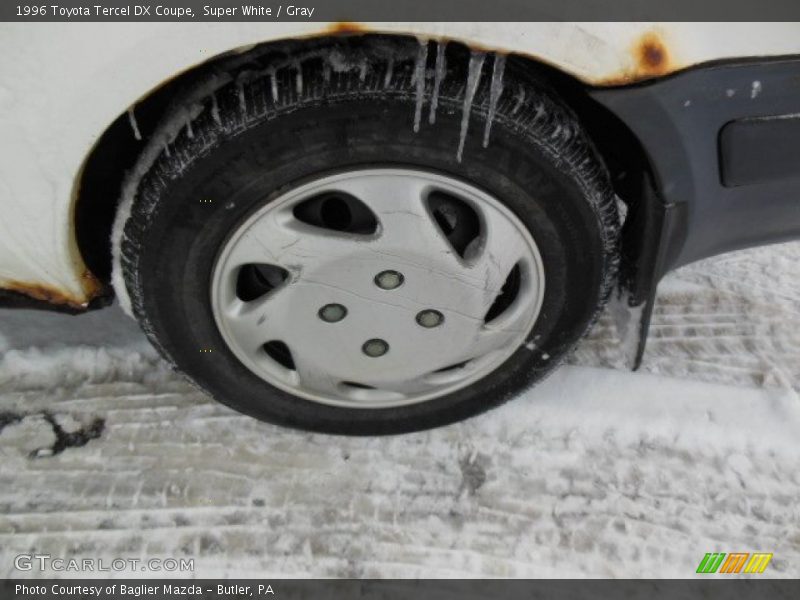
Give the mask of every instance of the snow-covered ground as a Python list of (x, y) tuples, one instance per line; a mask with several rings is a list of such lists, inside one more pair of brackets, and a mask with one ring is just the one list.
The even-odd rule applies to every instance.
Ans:
[(0, 313), (0, 576), (25, 576), (12, 568), (15, 555), (36, 552), (68, 558), (194, 557), (197, 575), (442, 577), (511, 576), (689, 577), (706, 552), (774, 552), (774, 559), (763, 576), (800, 577), (800, 244), (789, 244), (728, 255), (684, 268), (662, 283), (646, 359), (639, 374), (620, 369), (612, 320), (604, 317), (567, 366), (538, 387), (489, 414), (442, 429), (399, 437), (365, 439), (306, 434), (262, 424), (219, 406), (166, 369), (131, 323), (116, 308), (77, 318), (21, 311)]

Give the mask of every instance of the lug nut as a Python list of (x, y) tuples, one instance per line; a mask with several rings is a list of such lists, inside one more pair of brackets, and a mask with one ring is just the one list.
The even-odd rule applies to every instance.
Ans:
[(433, 328), (442, 324), (444, 320), (443, 314), (436, 310), (429, 309), (419, 312), (416, 316), (416, 320), (419, 325), (426, 328)]
[(362, 345), (362, 350), (368, 357), (379, 357), (385, 355), (389, 349), (388, 343), (381, 339), (370, 339)]
[(347, 310), (342, 304), (327, 304), (320, 309), (318, 313), (319, 317), (324, 321), (330, 323), (334, 323), (343, 320), (347, 314)]
[(374, 280), (377, 286), (385, 290), (391, 290), (399, 287), (404, 283), (404, 278), (402, 274), (396, 271), (391, 270), (387, 270), (376, 275)]

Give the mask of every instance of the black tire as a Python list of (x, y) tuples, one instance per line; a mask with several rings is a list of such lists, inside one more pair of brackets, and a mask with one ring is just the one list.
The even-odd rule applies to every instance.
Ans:
[[(133, 311), (147, 334), (168, 360), (222, 403), (265, 421), (304, 429), (345, 434), (386, 434), (419, 430), (457, 421), (496, 406), (545, 376), (564, 358), (593, 322), (609, 294), (617, 263), (618, 217), (606, 173), (576, 119), (549, 88), (532, 76), (524, 62), (509, 58), (488, 147), (483, 147), (494, 55), (487, 56), (472, 107), (462, 161), (456, 160), (470, 51), (457, 44), (447, 45), (446, 73), (439, 90), (435, 123), (429, 123), (436, 44), (430, 44), (422, 119), (417, 133), (414, 129), (417, 96), (413, 77), (421, 46), (415, 39), (359, 36), (267, 46), (219, 67), (228, 83), (181, 102), (176, 113), (186, 126), (177, 129), (174, 116), (163, 125), (128, 186), (134, 200), (123, 230), (120, 265)], [(524, 344), (495, 372), (466, 388), (427, 402), (395, 408), (360, 410), (323, 405), (295, 397), (264, 382), (235, 359), (217, 330), (210, 305), (209, 288), (216, 255), (232, 230), (266, 201), (311, 177), (355, 166), (399, 166), (416, 166), (463, 179), (488, 191), (512, 209), (533, 234), (544, 261), (546, 286), (541, 314)]]

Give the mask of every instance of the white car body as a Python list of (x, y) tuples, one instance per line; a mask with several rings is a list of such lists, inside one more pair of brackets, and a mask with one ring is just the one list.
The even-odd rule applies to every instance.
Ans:
[(98, 290), (97, 282), (87, 269), (78, 250), (72, 221), (82, 165), (94, 144), (115, 119), (166, 80), (222, 53), (245, 49), (259, 43), (295, 37), (324, 35), (347, 30), (412, 34), (424, 38), (448, 38), (483, 48), (525, 55), (555, 67), (588, 84), (599, 86), (619, 85), (663, 75), (706, 62), (736, 58), (800, 54), (800, 23), (383, 23), (343, 24), (311, 23), (192, 23), (102, 24), (80, 23), (0, 23), (0, 210), (0, 287), (58, 303), (84, 307)]

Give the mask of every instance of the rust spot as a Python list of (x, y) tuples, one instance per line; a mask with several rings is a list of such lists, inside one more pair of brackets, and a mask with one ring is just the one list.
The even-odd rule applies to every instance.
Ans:
[(336, 22), (327, 27), (326, 32), (333, 34), (348, 34), (363, 33), (369, 31), (367, 28), (357, 23), (351, 22)]
[(647, 74), (662, 74), (669, 68), (669, 57), (668, 50), (658, 34), (651, 32), (642, 37), (639, 41), (636, 47), (636, 52), (637, 66), (640, 72)]
[(670, 73), (678, 69), (664, 40), (662, 35), (655, 31), (650, 31), (641, 36), (633, 45), (631, 49), (631, 55), (633, 59), (633, 66), (621, 73), (605, 79), (600, 83), (607, 86), (624, 85), (643, 81)]
[(53, 286), (39, 283), (33, 283), (14, 280), (3, 281), (2, 288), (10, 291), (19, 293), (41, 301), (56, 305), (67, 306), (76, 309), (86, 309), (89, 301), (103, 293), (105, 287), (94, 275), (87, 270), (83, 274), (81, 278), (81, 284), (84, 291), (83, 297), (77, 297)]
[(87, 269), (82, 273), (81, 280), (81, 285), (85, 293), (87, 302), (92, 299), (102, 294), (106, 291), (103, 283), (90, 271)]

